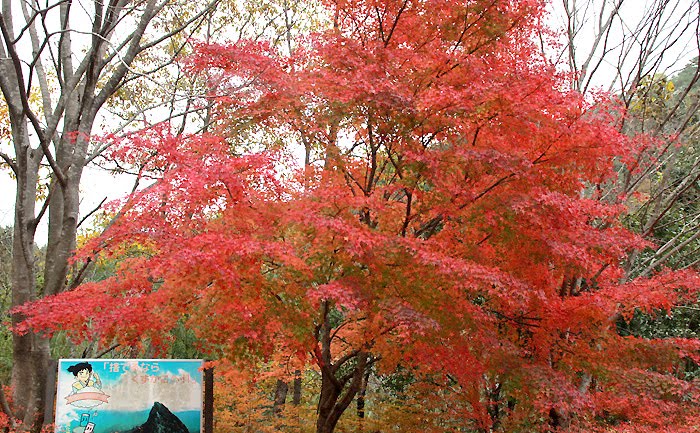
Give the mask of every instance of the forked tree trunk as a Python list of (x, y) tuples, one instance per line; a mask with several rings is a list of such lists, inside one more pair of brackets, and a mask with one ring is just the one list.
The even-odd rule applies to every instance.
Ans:
[(357, 365), (355, 366), (350, 383), (345, 386), (339, 386), (337, 378), (322, 373), (322, 385), (319, 404), (316, 433), (333, 433), (342, 415), (351, 403), (360, 389), (364, 371), (367, 367), (367, 361), (368, 357), (367, 353), (358, 353), (356, 360)]
[[(368, 353), (359, 349), (345, 355), (333, 362), (331, 351), (331, 327), (329, 319), (330, 302), (322, 301), (321, 323), (317, 331), (317, 340), (320, 345), (320, 353), (321, 357), (318, 361), (321, 368), (321, 388), (317, 412), (316, 433), (333, 433), (342, 415), (352, 402), (361, 388), (365, 372), (370, 366)], [(340, 367), (354, 364), (350, 371), (341, 376)]]

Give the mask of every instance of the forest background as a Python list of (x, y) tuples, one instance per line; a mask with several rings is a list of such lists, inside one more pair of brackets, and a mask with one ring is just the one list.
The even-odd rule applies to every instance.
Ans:
[[(3, 334), (1, 404), (8, 429), (39, 429), (43, 423), (46, 364), (51, 357), (204, 357), (213, 360), (218, 373), (216, 428), (224, 431), (659, 431), (698, 430), (698, 260), (700, 215), (698, 211), (698, 2), (682, 1), (563, 1), (550, 4), (538, 1), (234, 2), (43, 2), (3, 0), (0, 85), (4, 99), (0, 158), (17, 185), (13, 226), (2, 231), (3, 308), (9, 323)], [(131, 195), (104, 208), (81, 209), (81, 182), (89, 184), (90, 164), (135, 178)], [(45, 219), (47, 241), (36, 238)]]

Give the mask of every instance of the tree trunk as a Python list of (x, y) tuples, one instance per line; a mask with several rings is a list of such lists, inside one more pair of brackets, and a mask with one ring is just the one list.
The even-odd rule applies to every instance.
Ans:
[(301, 402), (301, 393), (302, 389), (301, 372), (300, 370), (296, 370), (294, 374), (295, 375), (293, 383), (293, 395), (292, 404), (295, 406), (299, 406)]
[(345, 386), (338, 386), (338, 379), (330, 377), (322, 372), (322, 385), (318, 413), (316, 433), (333, 433), (338, 422), (344, 412), (353, 400), (360, 388), (365, 369), (367, 368), (367, 361), (368, 355), (365, 353), (359, 353), (356, 358), (357, 365), (354, 370), (350, 384)]
[(340, 417), (340, 414), (335, 407), (339, 397), (340, 391), (327, 375), (322, 372), (322, 383), (318, 410), (317, 425), (316, 433), (332, 433)]
[(549, 424), (553, 431), (557, 431), (565, 429), (569, 427), (571, 423), (570, 415), (562, 409), (555, 408), (551, 408), (549, 412)]
[(365, 411), (366, 401), (366, 395), (368, 383), (371, 371), (368, 367), (364, 374), (364, 376), (360, 388), (358, 392), (356, 404), (357, 406), (358, 428), (358, 432), (361, 433), (364, 431), (364, 420), (366, 415)]
[(278, 416), (280, 415), (284, 408), (286, 401), (289, 386), (284, 380), (278, 379), (277, 381), (274, 400), (273, 409), (273, 413)]
[[(12, 306), (15, 307), (36, 299), (36, 261), (34, 240), (36, 227), (35, 212), (39, 165), (43, 156), (40, 151), (30, 148), (26, 120), (23, 115), (16, 113), (11, 120), (18, 126), (12, 130), (17, 156), (17, 181), (13, 236), (12, 275)], [(49, 352), (48, 340), (32, 333), (23, 335), (13, 334), (13, 366), (22, 366), (22, 368), (13, 368), (11, 382), (14, 417), (23, 422), (24, 428), (39, 429), (43, 421), (45, 393), (43, 376), (48, 368)], [(21, 321), (22, 317), (16, 314), (12, 316), (13, 326)]]
[[(368, 361), (369, 353), (359, 350), (344, 356), (334, 364), (332, 360), (331, 349), (331, 326), (329, 320), (329, 312), (330, 306), (328, 301), (324, 301), (322, 305), (321, 322), (317, 332), (317, 340), (320, 344), (320, 357), (318, 361), (321, 368), (321, 389), (317, 412), (316, 433), (333, 433), (341, 416), (354, 399), (362, 384), (365, 372), (369, 367)], [(344, 376), (337, 378), (341, 366), (345, 365), (353, 360), (355, 364), (351, 371)]]
[[(123, 82), (136, 56), (153, 45), (141, 40), (150, 22), (167, 4), (167, 0), (146, 0), (137, 8), (126, 7), (128, 2), (110, 2), (108, 14), (102, 1), (80, 3), (84, 12), (91, 14), (92, 42), (83, 50), (76, 50), (72, 43), (72, 31), (70, 14), (76, 7), (72, 1), (45, 4), (46, 10), (58, 5), (60, 32), (49, 34), (39, 26), (45, 15), (14, 0), (0, 0), (2, 4), (0, 11), (0, 87), (8, 107), (14, 151), (14, 156), (0, 152), (0, 156), (12, 169), (16, 177), (16, 192), (12, 260), (12, 306), (16, 307), (43, 296), (57, 294), (66, 289), (70, 258), (75, 248), (77, 227), (79, 222), (79, 187), (83, 171), (89, 158), (90, 137), (98, 110)], [(45, 402), (45, 376), (49, 359), (49, 341), (39, 334), (13, 335), (13, 364), (11, 384), (13, 391), (13, 415), (23, 422), (23, 429), (38, 430), (42, 425)], [(48, 214), (48, 235), (42, 285), (37, 286), (37, 261), (35, 247), (36, 226)], [(58, 52), (51, 63), (59, 88), (49, 87), (43, 62), (49, 37), (58, 42)], [(43, 163), (51, 173), (51, 187), (48, 197), (42, 202), (38, 189), (40, 167)], [(42, 105), (40, 109), (33, 105), (31, 79), (38, 79)], [(211, 2), (204, 10), (187, 19), (184, 25), (188, 25), (201, 18), (211, 7)], [(165, 40), (185, 30), (181, 27), (172, 31), (165, 29), (161, 40)], [(108, 53), (107, 46), (119, 47), (119, 53)], [(12, 318), (13, 325), (19, 323), (23, 318), (15, 314)], [(23, 46), (29, 37), (31, 44), (31, 53)], [(21, 4), (24, 8), (18, 13), (12, 6)], [(13, 20), (21, 18), (25, 20), (15, 27)]]

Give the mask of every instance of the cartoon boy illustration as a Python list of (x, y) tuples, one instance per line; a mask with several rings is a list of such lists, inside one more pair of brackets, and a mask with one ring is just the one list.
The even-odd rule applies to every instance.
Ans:
[(65, 397), (66, 403), (75, 407), (86, 409), (91, 409), (108, 402), (109, 395), (105, 394), (102, 390), (102, 383), (101, 379), (90, 363), (86, 362), (80, 362), (67, 368), (67, 370), (74, 375), (76, 380), (72, 384), (72, 388), (70, 394)]
[(67, 370), (75, 376), (77, 380), (72, 385), (72, 394), (79, 392), (87, 387), (92, 387), (100, 389), (102, 388), (102, 382), (97, 372), (94, 372), (91, 364), (87, 362), (81, 362), (71, 366)]

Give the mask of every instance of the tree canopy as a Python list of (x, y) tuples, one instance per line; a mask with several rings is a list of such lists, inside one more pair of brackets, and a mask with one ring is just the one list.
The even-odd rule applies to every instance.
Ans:
[[(315, 432), (332, 433), (346, 409), (362, 390), (370, 367), (384, 374), (406, 370), (424, 386), (450, 390), (448, 399), (423, 391), (421, 403), (425, 413), (440, 413), (423, 431), (531, 431), (562, 428), (574, 431), (689, 431), (699, 415), (697, 382), (683, 378), (682, 366), (700, 361), (697, 338), (648, 339), (619, 334), (617, 323), (639, 311), (656, 314), (697, 299), (700, 280), (692, 267), (679, 271), (659, 267), (645, 275), (630, 276), (625, 267), (629, 252), (656, 246), (623, 226), (621, 201), (604, 199), (602, 185), (617, 178), (616, 167), (623, 163), (635, 171), (633, 155), (655, 142), (621, 133), (622, 108), (605, 96), (592, 101), (568, 86), (571, 78), (546, 59), (537, 43), (545, 6), (541, 1), (342, 0), (326, 2), (329, 30), (306, 34), (286, 53), (261, 40), (200, 45), (188, 61), (191, 72), (208, 74), (214, 121), (208, 133), (184, 135), (162, 124), (111, 143), (112, 158), (140, 166), (158, 182), (114, 205), (120, 215), (103, 235), (85, 244), (74, 260), (88, 261), (98, 255), (123, 257), (114, 275), (17, 309), (28, 318), (18, 330), (67, 331), (74, 339), (165, 346), (182, 324), (194, 333), (203, 351), (223, 360), (264, 359), (299, 367), (310, 361), (321, 376)], [(294, 164), (295, 156), (303, 154), (305, 164)]]

